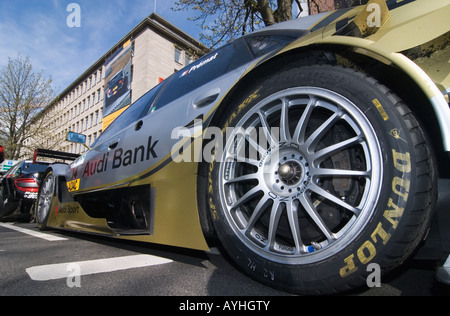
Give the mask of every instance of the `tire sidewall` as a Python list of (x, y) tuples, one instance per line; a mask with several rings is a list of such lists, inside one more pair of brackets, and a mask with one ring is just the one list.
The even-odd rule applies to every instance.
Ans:
[(402, 261), (414, 247), (399, 250), (395, 241), (405, 239), (407, 220), (407, 211), (412, 200), (411, 195), (415, 192), (414, 181), (416, 169), (414, 147), (414, 142), (408, 132), (410, 128), (406, 123), (396, 104), (398, 100), (380, 85), (376, 86), (375, 81), (354, 71), (334, 66), (323, 65), (321, 66), (310, 66), (287, 70), (261, 82), (247, 92), (228, 115), (220, 127), (233, 127), (254, 106), (267, 97), (283, 89), (302, 86), (317, 87), (331, 90), (345, 97), (358, 106), (370, 122), (378, 137), (383, 161), (383, 175), (381, 191), (372, 216), (360, 234), (340, 252), (321, 261), (307, 264), (292, 265), (273, 262), (259, 256), (241, 242), (227, 222), (219, 200), (220, 192), (218, 177), (220, 164), (214, 160), (210, 163), (208, 199), (213, 222), (220, 241), (228, 254), (244, 272), (261, 282), (277, 288), (297, 293), (325, 292), (362, 285), (368, 274), (367, 266), (372, 263), (376, 263), (382, 268), (389, 268), (395, 264), (388, 257), (395, 254), (397, 261)]

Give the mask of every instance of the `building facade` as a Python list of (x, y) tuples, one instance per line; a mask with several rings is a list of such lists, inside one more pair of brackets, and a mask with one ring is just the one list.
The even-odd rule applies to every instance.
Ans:
[[(131, 104), (160, 82), (205, 53), (205, 47), (199, 42), (158, 15), (153, 13), (139, 24), (60, 94), (43, 112), (45, 116), (45, 124), (42, 134), (37, 135), (35, 139), (28, 139), (25, 147), (34, 148), (33, 144), (45, 148), (79, 154), (86, 150), (86, 146), (65, 141), (68, 132), (73, 131), (87, 136), (86, 145), (91, 145), (98, 137), (111, 121)], [(30, 152), (25, 155), (30, 156)]]

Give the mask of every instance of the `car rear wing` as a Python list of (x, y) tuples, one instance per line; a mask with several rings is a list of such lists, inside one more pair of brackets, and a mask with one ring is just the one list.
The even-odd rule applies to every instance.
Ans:
[(44, 149), (36, 149), (34, 153), (33, 159), (33, 163), (35, 163), (37, 159), (38, 156), (43, 157), (56, 159), (67, 160), (74, 160), (76, 159), (81, 155), (77, 154), (69, 153), (60, 151), (56, 151)]

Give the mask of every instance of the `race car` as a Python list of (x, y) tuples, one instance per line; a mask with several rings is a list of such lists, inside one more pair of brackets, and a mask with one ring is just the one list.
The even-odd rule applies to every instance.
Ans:
[(5, 161), (4, 169), (8, 168), (7, 172), (0, 177), (0, 220), (11, 220), (15, 219), (22, 220), (31, 220), (34, 212), (33, 208), (37, 198), (39, 187), (43, 175), (51, 162), (45, 161), (38, 161), (38, 157), (57, 159), (64, 161), (69, 160), (74, 161), (79, 155), (67, 153), (44, 149), (36, 149), (32, 159), (16, 161), (12, 160)]
[(31, 219), (31, 209), (37, 197), (40, 179), (40, 175), (45, 172), (49, 163), (27, 160), (23, 160), (17, 162), (0, 180), (0, 219), (6, 218), (13, 213), (17, 212), (19, 216), (26, 220)]
[(36, 209), (37, 222), (41, 229), (52, 228), (111, 236), (117, 238), (205, 250), (216, 244), (249, 276), (272, 287), (297, 294), (333, 294), (365, 285), (373, 263), (386, 272), (402, 264), (419, 245), (427, 233), (436, 203), (438, 177), (449, 177), (448, 154), (450, 150), (450, 113), (448, 95), (450, 91), (450, 5), (448, 0), (416, 0), (390, 1), (370, 0), (367, 5), (298, 19), (272, 26), (242, 37), (208, 54), (165, 80), (134, 103), (106, 129), (88, 151), (71, 164), (54, 164), (50, 166), (40, 188)]

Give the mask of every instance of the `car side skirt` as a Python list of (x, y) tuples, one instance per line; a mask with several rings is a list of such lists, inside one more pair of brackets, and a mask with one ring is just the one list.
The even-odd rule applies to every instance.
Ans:
[[(167, 157), (164, 165), (156, 170), (150, 170), (145, 174), (138, 175), (131, 181), (115, 187), (117, 189), (126, 188), (131, 191), (135, 188), (147, 187), (151, 188), (150, 198), (153, 212), (150, 218), (149, 228), (145, 231), (141, 229), (123, 231), (111, 228), (106, 218), (95, 218), (89, 215), (89, 211), (84, 209), (81, 204), (76, 201), (78, 197), (70, 198), (63, 198), (71, 195), (67, 191), (67, 185), (62, 176), (54, 197), (48, 219), (47, 227), (51, 228), (109, 236), (114, 238), (161, 244), (198, 250), (209, 251), (209, 247), (203, 234), (197, 207), (197, 163), (193, 162), (179, 163), (172, 161), (171, 157)], [(101, 190), (96, 192), (101, 193)]]

